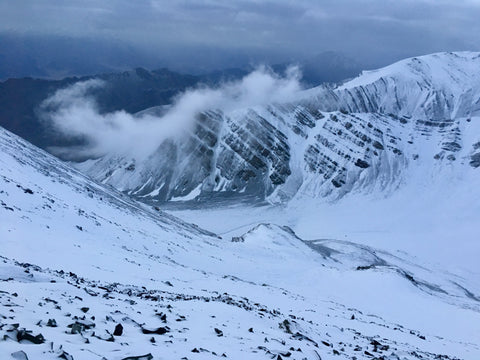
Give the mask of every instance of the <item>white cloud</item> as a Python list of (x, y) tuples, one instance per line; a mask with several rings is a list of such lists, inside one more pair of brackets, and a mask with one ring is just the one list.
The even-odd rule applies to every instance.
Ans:
[(193, 128), (197, 114), (208, 109), (218, 109), (226, 112), (238, 109), (275, 102), (285, 102), (291, 100), (301, 91), (299, 70), (291, 67), (282, 78), (265, 68), (259, 68), (239, 81), (226, 83), (216, 88), (201, 87), (187, 91), (178, 96), (173, 104), (163, 116), (157, 116), (146, 114), (135, 116), (124, 111), (101, 114), (90, 90), (103, 86), (103, 81), (91, 80), (76, 83), (69, 87), (58, 91), (52, 96), (44, 101), (41, 107), (46, 120), (50, 121), (56, 130), (67, 136), (84, 137), (89, 142), (82, 150), (82, 156), (100, 156), (106, 154), (126, 154), (138, 158), (146, 157), (154, 152), (165, 139), (179, 137)]

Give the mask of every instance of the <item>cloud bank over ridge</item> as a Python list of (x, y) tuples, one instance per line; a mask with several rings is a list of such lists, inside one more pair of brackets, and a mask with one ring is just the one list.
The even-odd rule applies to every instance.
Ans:
[[(164, 140), (178, 138), (192, 130), (198, 114), (209, 109), (220, 110), (226, 112), (274, 102), (287, 102), (294, 99), (301, 92), (300, 75), (298, 68), (292, 67), (288, 68), (284, 76), (280, 76), (265, 67), (260, 67), (240, 80), (226, 83), (214, 88), (202, 86), (185, 91), (177, 96), (171, 106), (166, 107), (162, 115), (157, 115), (152, 112), (143, 112), (137, 115), (119, 111), (103, 114), (99, 110), (93, 94), (95, 90), (106, 85), (102, 80), (90, 80), (79, 82), (58, 91), (42, 103), (41, 110), (43, 118), (64, 136), (84, 139), (86, 143), (81, 149), (75, 149), (76, 153), (86, 157), (96, 157), (108, 154), (127, 155), (142, 159), (153, 153)], [(61, 152), (62, 148), (55, 151)]]

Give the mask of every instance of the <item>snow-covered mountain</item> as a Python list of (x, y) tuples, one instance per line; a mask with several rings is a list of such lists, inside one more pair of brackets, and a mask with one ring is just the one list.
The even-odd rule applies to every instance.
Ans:
[(77, 167), (94, 178), (145, 201), (185, 200), (235, 196), (245, 198), (283, 202), (299, 196), (320, 197), (336, 200), (350, 193), (373, 193), (382, 196), (414, 180), (427, 184), (433, 179), (461, 177), (472, 172), (477, 172), (480, 165), (480, 137), (479, 133), (480, 99), (480, 53), (459, 52), (455, 53), (442, 53), (407, 59), (378, 70), (364, 72), (358, 77), (335, 88), (321, 87), (306, 90), (290, 102), (224, 112), (213, 109), (198, 115), (194, 129), (185, 138), (164, 141), (153, 155), (141, 161), (125, 157), (109, 156), (79, 164)]
[(352, 242), (329, 239), (303, 240), (287, 227), (260, 223), (240, 236), (222, 238), (150, 207), (133, 201), (120, 192), (92, 181), (55, 158), (0, 128), (0, 355), (4, 358), (25, 359), (127, 359), (131, 360), (183, 358), (194, 359), (228, 358), (233, 359), (414, 359), (477, 359), (480, 355), (478, 336), (480, 332), (480, 288), (472, 279), (445, 272), (404, 253), (392, 253)]

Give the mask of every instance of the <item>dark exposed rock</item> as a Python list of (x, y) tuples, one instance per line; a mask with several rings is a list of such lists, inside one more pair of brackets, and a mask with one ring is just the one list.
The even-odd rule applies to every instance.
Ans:
[(26, 341), (36, 344), (41, 344), (45, 342), (45, 340), (42, 334), (37, 334), (39, 335), (34, 336), (29, 332), (25, 330), (19, 330), (17, 333), (17, 342)]
[(81, 334), (84, 329), (80, 324), (79, 324), (76, 323), (71, 326), (71, 334)]
[(65, 360), (74, 360), (73, 356), (68, 353), (64, 351), (62, 351), (62, 353), (57, 357)]
[(46, 326), (49, 327), (57, 327), (57, 324), (55, 319), (49, 319), (47, 322)]
[(316, 342), (312, 339), (298, 332), (291, 337), (297, 340), (305, 340), (310, 342), (316, 347), (318, 347), (318, 343)]
[(68, 324), (68, 328), (71, 328), (71, 334), (80, 334), (84, 331), (95, 327), (95, 323), (91, 321), (87, 320), (80, 320), (80, 319), (69, 325)]
[(279, 327), (285, 331), (287, 333), (292, 335), (291, 326), (290, 322), (286, 319), (282, 321), (284, 322), (279, 323)]
[(83, 307), (80, 309), (83, 313), (87, 313), (89, 310), (89, 308), (87, 307)]
[(380, 343), (374, 339), (370, 342), (371, 345), (376, 346), (381, 346), (381, 343)]
[(337, 188), (339, 188), (343, 185), (341, 184), (345, 182), (342, 181), (342, 182), (335, 180), (337, 179), (332, 179), (331, 181), (333, 185)]
[(145, 355), (136, 356), (132, 356), (121, 359), (123, 360), (152, 360), (153, 358), (152, 354), (150, 353), (149, 353)]
[(163, 313), (158, 313), (156, 314), (164, 324), (165, 323), (167, 322), (167, 315)]
[(355, 166), (362, 168), (368, 168), (370, 165), (365, 161), (361, 159), (357, 159), (355, 163)]
[(480, 167), (480, 152), (478, 153), (476, 153), (471, 156), (470, 165), (475, 168)]
[(214, 328), (214, 330), (218, 337), (222, 337), (223, 335), (223, 331), (217, 328)]
[(155, 329), (150, 329), (142, 328), (142, 333), (145, 334), (156, 334), (161, 335), (165, 334), (171, 330), (167, 327), (159, 327)]
[(455, 142), (446, 142), (442, 144), (442, 149), (447, 151), (456, 152), (461, 150), (461, 145)]
[(373, 141), (372, 146), (379, 150), (384, 150), (384, 146), (379, 142), (377, 141)]
[(121, 324), (117, 324), (115, 327), (113, 334), (115, 336), (121, 336), (123, 333), (123, 326)]
[(359, 269), (359, 271), (363, 270), (367, 270), (370, 269), (375, 268), (375, 265), (368, 265), (366, 266), (357, 266), (356, 270), (358, 271)]

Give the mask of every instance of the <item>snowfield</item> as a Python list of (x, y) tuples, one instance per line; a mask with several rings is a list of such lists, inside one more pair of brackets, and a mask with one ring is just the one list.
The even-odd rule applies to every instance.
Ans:
[[(480, 360), (480, 222), (480, 141), (478, 53), (459, 53), (410, 59), (362, 76), (334, 90), (317, 89), (305, 92), (307, 102), (256, 109), (243, 119), (226, 118), (214, 154), (219, 168), (201, 168), (207, 162), (196, 143), (178, 147), (190, 156), (177, 159), (187, 170), (191, 163), (200, 166), (187, 175), (164, 159), (163, 168), (148, 169), (156, 160), (137, 165), (111, 157), (85, 163), (78, 168), (93, 171), (96, 181), (0, 127), (0, 359), (132, 360), (169, 359), (372, 359), (383, 360), (428, 359)], [(231, 192), (234, 184), (240, 195), (237, 202), (219, 196), (206, 203), (206, 195)], [(201, 119), (202, 127), (220, 121), (221, 115), (211, 113)], [(424, 117), (433, 111), (449, 117), (437, 122)], [(310, 101), (324, 100), (322, 112), (313, 111)], [(251, 158), (254, 153), (265, 155), (255, 159), (256, 169), (241, 156)], [(167, 205), (153, 201), (156, 196), (175, 200)], [(259, 176), (244, 180), (247, 169)], [(276, 111), (278, 126), (272, 126), (272, 111)], [(402, 82), (408, 83), (413, 93), (397, 85)], [(219, 174), (219, 183), (204, 183), (205, 179), (213, 180)], [(151, 203), (136, 202), (128, 193)], [(192, 174), (187, 187), (178, 187)], [(239, 147), (245, 139), (252, 147)], [(259, 133), (251, 126), (262, 123)], [(339, 104), (349, 109), (331, 109)], [(435, 73), (446, 75), (435, 81)], [(385, 114), (392, 109), (399, 116)], [(167, 170), (178, 177), (165, 176)]]
[[(465, 278), (426, 267), (407, 254), (403, 256), (352, 242), (336, 240), (302, 240), (290, 228), (271, 224), (258, 224), (240, 236), (220, 237), (129, 199), (121, 193), (93, 182), (49, 155), (2, 129), (0, 137), (1, 201), (1, 268), (0, 353), (7, 358), (51, 359), (61, 357), (68, 359), (149, 359), (208, 359), (225, 356), (234, 359), (290, 358), (294, 359), (363, 358), (406, 359), (416, 358), (475, 359), (480, 355), (478, 337), (480, 333), (479, 290)], [(215, 215), (210, 221), (222, 221)]]

